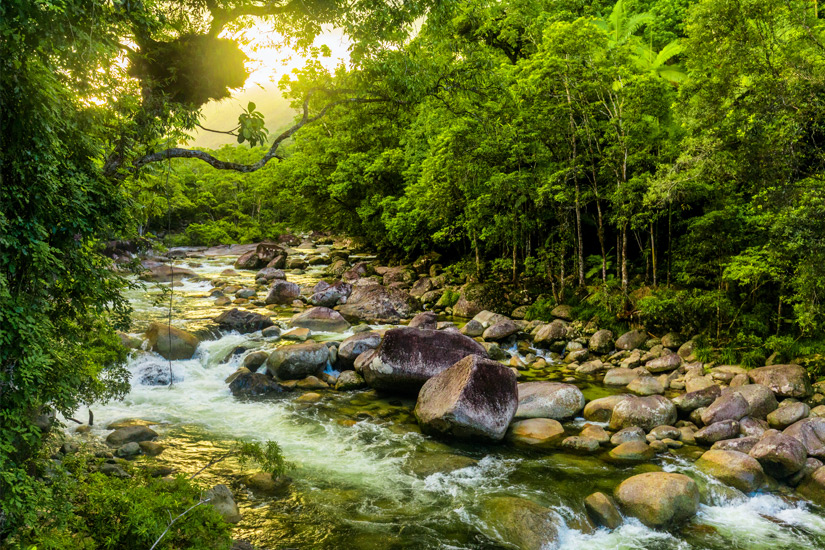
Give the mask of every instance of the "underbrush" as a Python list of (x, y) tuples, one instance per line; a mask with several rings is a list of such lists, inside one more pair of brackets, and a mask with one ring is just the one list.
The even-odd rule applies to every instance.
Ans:
[(231, 546), (230, 526), (212, 506), (197, 504), (202, 501), (205, 488), (181, 476), (166, 479), (152, 478), (138, 468), (128, 468), (131, 477), (123, 479), (112, 477), (93, 471), (95, 463), (102, 461), (76, 454), (65, 456), (60, 466), (48, 466), (47, 482), (43, 482), (38, 524), (22, 526), (13, 537), (3, 543), (3, 547), (31, 550), (90, 550), (94, 549), (147, 550), (161, 537), (173, 518), (194, 506), (186, 515), (175, 522), (157, 545), (159, 549), (190, 549), (223, 550)]

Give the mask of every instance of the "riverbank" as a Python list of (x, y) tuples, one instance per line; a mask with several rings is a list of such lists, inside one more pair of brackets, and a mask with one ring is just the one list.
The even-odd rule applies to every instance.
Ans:
[[(218, 257), (201, 250), (172, 251), (180, 271), (173, 285), (173, 325), (196, 336), (191, 357), (172, 360), (173, 386), (139, 383), (147, 367), (169, 365), (159, 354), (139, 350), (130, 362), (134, 388), (124, 401), (96, 409), (96, 414), (111, 421), (135, 416), (163, 423), (154, 428), (168, 449), (162, 456), (181, 471), (190, 471), (233, 438), (277, 440), (294, 466), (288, 495), (245, 502), (243, 488), (236, 494), (243, 518), (235, 531), (264, 547), (425, 547), (494, 548), (515, 536), (497, 521), (511, 516), (540, 518), (544, 538), (517, 543), (595, 547), (617, 544), (670, 547), (722, 548), (748, 541), (749, 547), (821, 547), (823, 536), (821, 508), (796, 496), (794, 486), (812, 482), (775, 473), (770, 459), (752, 457), (745, 447), (757, 436), (743, 430), (771, 432), (767, 419), (774, 402), (763, 391), (760, 410), (745, 397), (747, 411), (737, 419), (705, 414), (713, 431), (704, 427), (703, 413), (724, 395), (742, 395), (738, 388), (759, 386), (758, 372), (724, 366), (693, 364), (689, 341), (671, 335), (658, 341), (643, 334), (612, 335), (574, 319), (546, 323), (507, 318), (491, 312), (476, 312), (474, 320), (446, 315), (447, 305), (439, 315), (418, 315), (419, 333), (465, 338), (508, 367), (520, 385), (537, 382), (548, 405), (533, 418), (514, 417), (502, 442), (427, 435), (415, 417), (416, 391), (334, 390), (342, 369), (347, 346), (371, 334), (378, 349), (397, 323), (408, 324), (417, 313), (412, 290), (440, 275), (392, 280), (412, 270), (375, 266), (369, 258), (347, 258), (340, 279), (333, 272), (335, 246), (309, 245), (286, 250), (283, 274), (260, 271), (277, 258), (259, 258), (246, 269), (235, 265), (242, 253)], [(622, 482), (642, 473), (684, 473), (695, 485), (699, 501), (689, 517), (675, 517), (664, 525), (647, 525), (619, 498), (620, 526), (608, 530), (585, 502), (596, 492), (612, 498)], [(762, 469), (759, 486), (741, 484), (693, 462), (711, 448), (733, 444), (708, 433), (738, 423), (733, 439), (747, 467)], [(330, 304), (348, 324), (337, 332), (299, 327), (311, 306), (337, 279), (352, 287), (345, 303)], [(793, 368), (779, 369), (788, 380), (769, 390), (779, 412), (796, 408), (794, 399), (809, 401), (805, 425), (817, 426), (821, 393), (805, 382), (789, 383)], [(297, 345), (285, 337), (292, 331), (323, 347), (326, 354), (308, 377), (269, 359)], [(168, 305), (152, 303), (157, 289), (133, 294), (138, 342), (151, 322), (166, 319)], [(262, 377), (269, 397), (234, 396), (226, 379), (245, 365)], [(234, 325), (235, 330), (221, 329), (214, 319), (233, 309), (262, 316), (272, 327)], [(640, 414), (650, 401), (663, 408), (662, 418)], [(806, 394), (791, 398), (782, 393), (788, 384)], [(624, 428), (625, 448), (610, 442)], [(686, 482), (689, 501), (695, 490)]]

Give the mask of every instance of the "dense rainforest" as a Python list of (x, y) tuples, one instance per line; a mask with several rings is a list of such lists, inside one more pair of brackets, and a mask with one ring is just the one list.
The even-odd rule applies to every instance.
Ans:
[[(533, 283), (552, 303), (584, 299), (627, 320), (656, 329), (702, 333), (727, 346), (727, 362), (761, 362), (774, 351), (789, 356), (818, 349), (812, 341), (823, 328), (823, 192), (822, 117), (823, 53), (815, 2), (621, 1), (615, 4), (523, 1), (445, 3), (431, 10), (413, 39), (398, 48), (386, 50), (358, 66), (327, 74), (315, 63), (281, 83), (298, 107), (311, 91), (310, 107), (325, 109), (340, 100), (319, 95), (345, 92), (352, 105), (330, 109), (321, 120), (301, 130), (282, 150), (284, 159), (250, 175), (215, 169), (198, 159), (174, 163), (167, 173), (132, 181), (145, 231), (180, 231), (172, 243), (196, 245), (259, 241), (291, 228), (351, 235), (401, 263), (433, 250), (474, 278)], [(214, 151), (215, 158), (245, 164), (264, 156), (266, 148), (240, 146)]]
[[(531, 304), (529, 317), (543, 319), (556, 304), (570, 304), (615, 326), (699, 335), (705, 359), (748, 366), (799, 359), (814, 376), (825, 374), (825, 150), (825, 21), (815, 0), (417, 0), (287, 1), (221, 0), (5, 0), (0, 7), (0, 543), (57, 548), (145, 548), (166, 534), (166, 510), (197, 501), (198, 489), (189, 479), (163, 485), (145, 476), (105, 481), (78, 462), (58, 471), (49, 464), (55, 415), (68, 419), (82, 406), (122, 397), (130, 387), (118, 331), (129, 327), (130, 306), (122, 293), (137, 284), (102, 254), (106, 242), (161, 238), (166, 246), (254, 243), (288, 232), (315, 232), (351, 238), (389, 263), (404, 264), (431, 253), (460, 280), (492, 282), (525, 293)], [(271, 128), (252, 103), (238, 117), (237, 144), (202, 152), (186, 145), (206, 103), (228, 97), (245, 83), (245, 56), (227, 32), (247, 28), (258, 18), (269, 22), (285, 44), (306, 54), (307, 65), (281, 79), (280, 89), (297, 110), (294, 124)], [(228, 548), (229, 531), (210, 508), (200, 508), (165, 539), (169, 547)], [(312, 43), (326, 26), (343, 29), (351, 41), (349, 62), (330, 72), (317, 60), (330, 53)]]

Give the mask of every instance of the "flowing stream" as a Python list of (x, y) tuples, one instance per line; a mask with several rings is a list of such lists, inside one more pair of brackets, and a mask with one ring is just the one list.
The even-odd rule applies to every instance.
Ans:
[[(806, 502), (780, 494), (763, 493), (744, 495), (698, 473), (684, 453), (696, 452), (695, 446), (638, 467), (617, 467), (592, 456), (527, 451), (503, 445), (485, 446), (447, 443), (422, 436), (412, 414), (413, 400), (379, 396), (370, 390), (346, 393), (326, 392), (318, 403), (295, 402), (300, 392), (265, 401), (239, 401), (232, 396), (224, 379), (239, 367), (246, 352), (231, 354), (239, 348), (270, 349), (285, 343), (265, 339), (258, 333), (243, 335), (230, 333), (201, 343), (193, 359), (172, 362), (175, 382), (171, 387), (142, 385), (135, 375), (132, 390), (122, 401), (94, 407), (96, 433), (105, 437), (108, 423), (129, 418), (152, 419), (166, 449), (158, 458), (138, 460), (165, 463), (186, 474), (197, 471), (236, 439), (279, 442), (290, 465), (291, 486), (282, 497), (260, 497), (243, 488), (241, 466), (230, 459), (211, 467), (198, 477), (206, 483), (225, 483), (231, 487), (244, 516), (234, 534), (264, 548), (375, 549), (477, 549), (510, 548), (498, 538), (494, 528), (483, 521), (481, 511), (488, 498), (502, 495), (523, 497), (554, 510), (563, 525), (557, 545), (565, 549), (825, 549), (825, 514)], [(704, 501), (696, 518), (674, 531), (652, 531), (631, 518), (615, 531), (588, 527), (582, 500), (593, 491), (609, 492), (629, 475), (659, 469), (682, 472), (698, 480)], [(186, 281), (174, 287), (172, 325), (200, 331), (223, 309), (214, 307), (210, 283)], [(150, 320), (166, 320), (168, 301), (158, 303), (160, 292), (155, 284), (145, 289), (130, 291), (136, 333), (142, 332)], [(177, 260), (176, 266), (190, 268), (209, 279), (232, 267), (235, 256)], [(139, 353), (129, 361), (133, 375), (150, 365), (168, 363), (155, 353)], [(310, 285), (320, 279), (324, 267), (314, 267), (301, 276), (286, 272), (289, 281)], [(527, 379), (560, 379), (559, 365), (551, 363), (547, 371), (526, 373)], [(580, 385), (588, 400), (608, 394), (608, 389), (581, 381)], [(253, 286), (254, 271), (226, 277), (230, 282)], [(314, 335), (318, 339), (344, 339), (350, 333)], [(279, 319), (289, 319), (291, 309), (278, 312)], [(573, 434), (582, 418), (567, 426)]]

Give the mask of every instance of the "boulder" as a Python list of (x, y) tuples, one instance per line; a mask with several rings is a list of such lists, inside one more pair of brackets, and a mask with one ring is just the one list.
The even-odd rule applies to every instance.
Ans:
[(338, 349), (336, 367), (340, 370), (345, 370), (354, 368), (354, 364), (357, 357), (366, 351), (375, 349), (379, 345), (381, 338), (379, 334), (375, 332), (361, 332), (347, 338), (341, 342)]
[(615, 345), (616, 349), (621, 350), (633, 350), (642, 347), (647, 339), (647, 334), (641, 330), (633, 330), (623, 334), (616, 340)]
[(469, 355), (426, 381), (419, 394), (414, 412), (423, 431), (467, 439), (482, 438), (497, 441), (503, 438), (518, 406), (518, 393), (515, 373), (504, 365), (478, 355)]
[(278, 267), (274, 265), (268, 265), (281, 256), (286, 257), (285, 251), (278, 243), (268, 242), (262, 242), (257, 245), (254, 251), (250, 251), (240, 256), (234, 264), (236, 269), (252, 270), (267, 267)]
[(345, 304), (338, 307), (338, 311), (346, 318), (366, 321), (372, 323), (396, 323), (403, 318), (407, 318), (419, 308), (417, 301), (405, 291), (395, 288), (390, 288), (375, 284), (354, 286), (352, 293)]
[(238, 507), (228, 487), (222, 484), (219, 484), (205, 492), (205, 497), (210, 505), (229, 523), (238, 523), (241, 519), (241, 515)]
[(659, 425), (671, 425), (675, 423), (677, 416), (676, 407), (667, 399), (660, 395), (653, 395), (644, 397), (630, 396), (615, 405), (610, 420), (609, 429), (616, 430), (632, 426), (636, 426), (648, 431)]
[(251, 311), (234, 308), (223, 312), (217, 317), (214, 320), (222, 330), (235, 331), (242, 334), (254, 332), (270, 327), (274, 325), (273, 321), (268, 317)]
[(198, 345), (198, 339), (195, 335), (183, 330), (160, 323), (156, 322), (152, 322), (149, 326), (145, 334), (148, 340), (149, 348), (169, 360), (190, 359), (194, 354)]
[(728, 393), (719, 397), (701, 413), (701, 420), (706, 426), (718, 422), (728, 420), (738, 420), (748, 415), (749, 411), (749, 405), (745, 398), (740, 394), (736, 393)]
[(323, 343), (308, 342), (308, 343), (284, 346), (272, 352), (267, 361), (267, 367), (271, 375), (281, 380), (301, 379), (311, 375), (317, 376), (323, 371), (329, 359), (329, 348)]
[(143, 441), (149, 441), (155, 439), (158, 435), (156, 432), (147, 426), (141, 425), (129, 426), (117, 429), (108, 435), (106, 439), (107, 444), (114, 447), (120, 447), (128, 443), (139, 443)]
[(701, 445), (710, 446), (718, 441), (723, 440), (730, 439), (738, 436), (740, 428), (737, 420), (724, 420), (707, 425), (694, 433), (695, 442)]
[(621, 525), (622, 519), (614, 500), (610, 497), (599, 491), (588, 496), (584, 501), (585, 509), (589, 518), (598, 526), (606, 527), (609, 529), (616, 529)]
[(300, 288), (297, 284), (284, 280), (275, 280), (272, 285), (265, 299), (266, 304), (283, 305), (289, 305), (300, 296)]
[(564, 342), (567, 336), (568, 329), (567, 325), (564, 321), (557, 319), (550, 323), (541, 326), (536, 332), (533, 340), (535, 345), (541, 347), (550, 347), (559, 342)]
[(404, 327), (387, 331), (378, 347), (374, 351), (368, 361), (362, 365), (362, 374), (371, 387), (382, 390), (416, 394), (423, 384), (429, 379), (443, 371), (468, 355), (475, 355), (487, 358), (487, 352), (478, 342), (456, 332)]
[(615, 405), (631, 396), (624, 394), (619, 394), (595, 399), (586, 404), (583, 411), (583, 415), (586, 420), (598, 422), (608, 422), (612, 414)]
[(414, 328), (437, 329), (438, 323), (438, 315), (434, 312), (430, 311), (426, 311), (417, 314), (413, 317), (408, 325), (408, 327)]
[(680, 412), (685, 413), (689, 413), (697, 409), (710, 406), (721, 394), (721, 388), (717, 385), (713, 385), (696, 391), (687, 393), (674, 397), (672, 401)]
[(348, 370), (341, 373), (338, 377), (335, 384), (335, 389), (338, 391), (348, 391), (360, 389), (366, 387), (366, 383), (361, 375), (352, 370)]
[(135, 374), (136, 379), (141, 385), (156, 386), (167, 386), (171, 384), (183, 381), (183, 376), (174, 369), (170, 371), (170, 367), (168, 363), (152, 363), (142, 367)]
[(607, 454), (610, 460), (619, 464), (633, 464), (646, 462), (652, 459), (655, 453), (645, 440), (630, 440), (616, 446)]
[(573, 321), (573, 309), (571, 305), (561, 304), (556, 306), (551, 310), (550, 315), (558, 319), (566, 321)]
[(627, 386), (627, 390), (637, 395), (645, 396), (649, 395), (664, 394), (665, 388), (661, 381), (651, 376), (639, 376), (630, 382)]
[(682, 358), (677, 354), (670, 353), (651, 360), (645, 364), (645, 368), (651, 373), (670, 372), (680, 367), (682, 363)]
[(810, 407), (806, 404), (801, 402), (783, 403), (779, 408), (767, 415), (767, 421), (770, 427), (775, 429), (782, 430), (804, 418), (806, 418), (810, 412)]
[(263, 280), (268, 282), (275, 279), (286, 279), (286, 275), (284, 273), (281, 269), (277, 269), (273, 267), (267, 267), (257, 272), (255, 276), (256, 281), (263, 279)]
[(247, 369), (239, 370), (230, 377), (229, 388), (234, 397), (250, 398), (274, 395), (284, 392), (284, 389), (275, 380), (263, 373), (255, 373), (251, 372)]
[(518, 325), (511, 320), (507, 319), (506, 320), (498, 322), (485, 329), (482, 336), (484, 340), (493, 341), (503, 340), (517, 333), (520, 329)]
[(576, 416), (585, 407), (585, 399), (581, 391), (575, 386), (570, 384), (540, 381), (542, 382), (526, 382), (518, 385), (518, 407), (515, 418), (548, 418), (558, 420), (568, 419)]
[(673, 349), (677, 349), (683, 345), (684, 340), (680, 334), (675, 332), (670, 332), (661, 337), (661, 344), (664, 348)]
[(482, 311), (487, 310), (492, 311), (501, 310), (506, 302), (502, 286), (496, 283), (467, 283), (461, 290), (458, 300), (453, 307), (453, 315), (460, 317), (471, 318)]
[(746, 493), (753, 492), (761, 488), (765, 481), (765, 477), (762, 467), (758, 461), (747, 454), (732, 450), (708, 450), (696, 461), (696, 466), (705, 473), (714, 477), (726, 484), (734, 487)]
[(795, 438), (774, 430), (769, 430), (751, 450), (749, 455), (758, 460), (767, 474), (777, 478), (789, 477), (800, 470), (804, 466), (807, 455), (804, 445)]
[(754, 384), (761, 384), (770, 388), (777, 397), (783, 397), (806, 398), (813, 394), (813, 389), (807, 372), (804, 367), (794, 364), (782, 364), (762, 367), (750, 370), (747, 374)]
[(603, 328), (592, 335), (588, 343), (588, 348), (591, 353), (602, 355), (613, 351), (614, 347), (613, 333)]
[(571, 436), (565, 438), (561, 443), (560, 447), (568, 452), (586, 454), (591, 454), (596, 452), (599, 450), (600, 446), (599, 442), (593, 438), (585, 436)]
[(172, 266), (165, 264), (154, 266), (140, 275), (140, 279), (149, 282), (169, 282), (180, 281), (186, 278), (196, 277), (197, 273), (189, 269), (181, 268)]
[(639, 441), (646, 442), (646, 436), (645, 431), (640, 428), (634, 426), (634, 427), (625, 428), (615, 433), (610, 439), (610, 443), (615, 446), (617, 446), (630, 441)]
[(339, 312), (325, 307), (314, 307), (292, 317), (290, 321), (290, 326), (309, 329), (313, 332), (343, 332), (349, 329), (350, 325)]
[(481, 514), (481, 519), (490, 531), (490, 536), (497, 539), (505, 545), (523, 550), (543, 550), (556, 547), (559, 535), (559, 519), (553, 511), (523, 498), (507, 496), (493, 497), (486, 502)]
[(545, 418), (533, 418), (529, 419), (516, 421), (511, 424), (506, 435), (507, 440), (517, 445), (536, 447), (549, 447), (559, 442), (565, 435), (564, 429), (558, 421)]
[(313, 289), (313, 293), (309, 299), (310, 303), (317, 306), (329, 307), (333, 307), (339, 304), (346, 303), (352, 292), (352, 286), (348, 283), (341, 281), (336, 282), (331, 285), (321, 280)]
[(603, 384), (610, 386), (625, 386), (629, 384), (634, 380), (639, 377), (639, 373), (632, 369), (620, 367), (608, 370), (603, 380)]
[(626, 514), (635, 517), (648, 527), (658, 528), (683, 522), (693, 517), (698, 509), (700, 498), (697, 484), (689, 477), (681, 474), (662, 472), (648, 472), (631, 477), (624, 481), (615, 489), (614, 496), (622, 511)]
[(245, 367), (251, 371), (255, 371), (257, 369), (265, 363), (269, 355), (269, 353), (265, 351), (254, 351), (245, 356), (243, 362), (243, 367)]
[(810, 417), (798, 421), (785, 429), (782, 433), (798, 440), (803, 446), (809, 456), (825, 459), (825, 418), (817, 417)]
[(728, 388), (723, 391), (723, 394), (734, 393), (740, 394), (748, 403), (748, 416), (761, 419), (765, 419), (769, 413), (778, 408), (778, 403), (771, 389), (764, 385), (755, 383), (733, 388)]
[(459, 329), (460, 333), (470, 337), (481, 337), (485, 329), (482, 323), (474, 319), (472, 319)]

